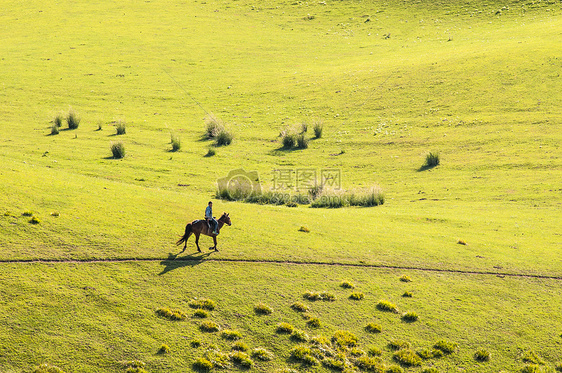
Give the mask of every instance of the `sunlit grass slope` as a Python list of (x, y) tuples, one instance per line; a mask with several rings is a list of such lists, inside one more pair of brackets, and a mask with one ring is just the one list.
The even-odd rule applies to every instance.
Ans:
[[(252, 2), (236, 1), (55, 2), (3, 1), (0, 10), (0, 250), (2, 277), (0, 371), (28, 371), (45, 361), (69, 371), (125, 371), (120, 361), (142, 359), (148, 371), (184, 371), (204, 352), (186, 347), (197, 334), (206, 349), (215, 343), (224, 351), (228, 343), (209, 334), (198, 334), (196, 321), (173, 323), (155, 317), (157, 307), (188, 309), (189, 299), (202, 296), (217, 300), (216, 323), (242, 332), (249, 346), (270, 348), (276, 359), (251, 368), (261, 371), (301, 367), (288, 359), (292, 343), (274, 333), (276, 322), (286, 321), (305, 329), (304, 320), (288, 307), (306, 291), (333, 291), (339, 299), (333, 304), (313, 304), (328, 339), (339, 328), (357, 333), (362, 349), (371, 343), (384, 350), (384, 364), (396, 364), (386, 346), (391, 339), (407, 339), (417, 350), (445, 337), (459, 344), (458, 353), (429, 363), (444, 372), (458, 366), (469, 371), (523, 370), (525, 352), (536, 351), (551, 371), (560, 359), (560, 281), (420, 273), (413, 288), (396, 281), (400, 273), (355, 268), (229, 264), (166, 261), (178, 252), (175, 243), (188, 221), (202, 217), (207, 201), (214, 200), (216, 215), (228, 210), (234, 225), (223, 228), (214, 258), (227, 260), (317, 262), (562, 277), (561, 215), (562, 143), (560, 73), (562, 69), (562, 9), (559, 1), (390, 1)], [(379, 186), (385, 192), (385, 203), (378, 207), (333, 209), (263, 205), (215, 200), (216, 181), (237, 168), (259, 173), (263, 191), (274, 187), (276, 170), (339, 170), (344, 190)], [(205, 137), (205, 116), (221, 119), (235, 135), (231, 145), (217, 147)], [(155, 264), (17, 264), (8, 261), (154, 258)], [(383, 297), (420, 316), (419, 322), (408, 324), (395, 317), (377, 316), (375, 303)], [(308, 149), (283, 150), (280, 132), (307, 124)], [(58, 135), (51, 135), (52, 120), (73, 110), (82, 118), (77, 129), (69, 130), (64, 121)], [(356, 282), (366, 298), (358, 304), (348, 300), (338, 285), (345, 278)], [(374, 315), (388, 333), (371, 340), (361, 325)], [(252, 307), (261, 300), (276, 310), (268, 322), (252, 314)], [(478, 365), (472, 355), (480, 347), (492, 353), (490, 365)], [(429, 151), (439, 153), (441, 165), (427, 169), (422, 167)], [(122, 142), (126, 152), (124, 159), (113, 159), (110, 146)], [(312, 140), (313, 122), (323, 122), (323, 136)], [(172, 152), (171, 137), (181, 139), (181, 150)], [(164, 342), (172, 349), (169, 355), (155, 354)], [(116, 124), (126, 124), (126, 134), (117, 135)], [(401, 299), (403, 291), (413, 291), (413, 299)], [(192, 240), (182, 258), (194, 253)], [(79, 346), (87, 335), (89, 346)], [(203, 247), (212, 242), (204, 236)]]

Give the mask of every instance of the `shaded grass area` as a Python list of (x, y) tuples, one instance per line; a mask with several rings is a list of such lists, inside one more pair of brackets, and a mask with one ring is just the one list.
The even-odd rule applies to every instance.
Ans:
[[(24, 370), (43, 363), (55, 365), (66, 371), (122, 371), (122, 362), (137, 360), (145, 363), (147, 371), (183, 371), (186, 362), (194, 362), (213, 346), (223, 352), (231, 351), (233, 341), (223, 335), (234, 335), (250, 349), (265, 347), (274, 355), (270, 360), (253, 360), (257, 368), (269, 371), (285, 366), (299, 368), (290, 358), (291, 349), (299, 344), (288, 335), (276, 332), (278, 323), (285, 322), (305, 331), (307, 321), (290, 307), (293, 302), (301, 299), (306, 288), (329, 288), (338, 298), (332, 302), (305, 302), (323, 323), (309, 333), (309, 338), (322, 335), (328, 340), (337, 335), (340, 342), (359, 349), (350, 352), (380, 350), (382, 364), (392, 365), (395, 352), (388, 342), (404, 341), (414, 351), (438, 347), (451, 352), (440, 358), (430, 358), (431, 364), (444, 372), (459, 366), (473, 372), (475, 350), (485, 347), (494, 358), (485, 363), (492, 370), (517, 370), (537, 355), (547, 367), (560, 361), (560, 301), (556, 296), (559, 286), (557, 281), (503, 278), (483, 276), (416, 274), (416, 299), (407, 299), (400, 297), (404, 284), (396, 280), (399, 271), (334, 268), (296, 268), (284, 265), (233, 264), (202, 263), (198, 266), (179, 268), (159, 277), (159, 264), (139, 263), (117, 264), (3, 264), (0, 268), (4, 301), (0, 306), (2, 356), (0, 364), (7, 369)], [(187, 309), (195, 297), (219, 300), (209, 317), (224, 333), (201, 332), (202, 321), (188, 317), (182, 321), (170, 321), (155, 314), (154, 309), (164, 306), (171, 309)], [(403, 323), (397, 314), (377, 311), (374, 299), (388, 297), (402, 309), (415, 308), (421, 317), (416, 323)], [(365, 301), (350, 304), (346, 297), (348, 290), (339, 287), (343, 278), (353, 280), (365, 294)], [(253, 307), (260, 302), (268, 302), (276, 311), (267, 317), (255, 316)], [(381, 325), (381, 333), (372, 334), (363, 327), (373, 321)], [(156, 353), (163, 344), (169, 348), (167, 354)], [(419, 363), (406, 354), (398, 359)], [(310, 346), (323, 340), (315, 337)], [(228, 297), (234, 291), (242, 297)], [(233, 284), (225, 289), (225, 282)], [(194, 339), (200, 342), (192, 347)]]

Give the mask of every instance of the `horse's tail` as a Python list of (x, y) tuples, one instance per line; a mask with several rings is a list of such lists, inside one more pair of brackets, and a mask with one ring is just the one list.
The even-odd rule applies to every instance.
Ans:
[(187, 241), (192, 232), (192, 224), (190, 223), (188, 224), (187, 224), (185, 229), (185, 233), (181, 239), (175, 244), (178, 245), (179, 245)]

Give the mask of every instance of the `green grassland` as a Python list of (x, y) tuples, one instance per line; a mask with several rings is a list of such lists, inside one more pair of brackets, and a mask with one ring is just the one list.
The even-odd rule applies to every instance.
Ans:
[[(250, 370), (272, 372), (289, 367), (298, 371), (331, 371), (324, 366), (305, 366), (289, 356), (297, 342), (274, 331), (279, 321), (330, 338), (337, 329), (356, 333), (360, 349), (377, 346), (387, 367), (395, 363), (387, 343), (394, 339), (408, 340), (414, 349), (429, 348), (442, 338), (457, 343), (457, 352), (404, 370), (419, 372), (432, 365), (442, 372), (515, 372), (524, 369), (526, 353), (533, 351), (543, 359), (537, 371), (551, 372), (562, 359), (561, 296), (562, 121), (560, 79), (562, 67), (562, 10), (560, 1), (279, 1), (228, 1), (60, 2), (55, 3), (3, 1), (0, 10), (0, 257), (0, 372), (28, 372), (44, 362), (70, 372), (126, 372), (124, 361), (143, 360), (147, 372), (184, 372), (211, 346), (228, 352), (232, 343), (216, 333), (201, 332), (188, 304), (195, 297), (212, 299), (218, 304), (209, 317), (224, 329), (239, 330), (249, 347), (264, 347), (275, 354), (274, 360), (256, 363)], [(386, 194), (383, 206), (332, 209), (265, 205), (215, 200), (216, 181), (238, 168), (259, 173), (263, 191), (273, 188), (275, 169), (338, 169), (346, 191), (378, 185)], [(192, 237), (184, 254), (175, 245), (187, 222), (202, 216), (207, 201), (214, 200), (215, 215), (228, 210), (234, 224), (221, 230), (218, 253), (196, 254)], [(310, 139), (315, 120), (324, 123), (322, 138), (309, 140), (308, 149), (284, 150), (279, 133), (306, 123)], [(221, 119), (235, 135), (231, 145), (216, 147), (205, 137), (205, 116)], [(82, 118), (78, 128), (51, 135), (52, 119), (73, 109)], [(416, 311), (420, 320), (409, 324), (374, 307), (381, 298), (395, 303), (401, 312)], [(305, 302), (322, 323), (318, 330), (308, 328), (303, 318), (289, 307), (295, 301)], [(186, 321), (167, 321), (154, 313), (160, 307), (183, 310), (189, 315)], [(336, 302), (303, 301), (305, 291), (329, 291), (336, 295)], [(366, 298), (354, 302), (339, 284), (347, 278)], [(430, 169), (421, 168), (428, 152), (439, 152), (441, 165)], [(121, 141), (127, 150), (124, 159), (113, 159), (110, 146)], [(492, 353), (490, 362), (477, 363), (472, 354), (481, 347)], [(272, 315), (257, 316), (252, 309), (260, 301), (274, 308)], [(383, 332), (372, 336), (363, 329), (368, 322), (380, 323)], [(181, 139), (181, 150), (172, 152), (171, 135)], [(126, 134), (115, 135), (118, 122), (126, 124)], [(398, 281), (402, 273), (413, 278), (411, 284)], [(171, 348), (168, 354), (157, 353), (163, 343)], [(201, 340), (201, 348), (191, 347), (193, 339)], [(29, 211), (40, 223), (31, 225)], [(202, 237), (204, 249), (212, 241)], [(217, 155), (205, 157), (211, 147)]]

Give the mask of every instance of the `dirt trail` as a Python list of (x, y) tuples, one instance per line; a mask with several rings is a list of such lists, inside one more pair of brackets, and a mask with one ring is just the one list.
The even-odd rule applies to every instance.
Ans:
[(531, 274), (507, 272), (496, 271), (452, 269), (424, 267), (359, 263), (351, 263), (312, 261), (275, 260), (220, 258), (189, 256), (187, 257), (176, 257), (162, 258), (148, 257), (144, 258), (140, 257), (104, 258), (75, 259), (49, 258), (42, 259), (38, 258), (32, 259), (0, 259), (0, 264), (6, 264), (13, 263), (17, 264), (34, 263), (110, 263), (135, 262), (159, 262), (162, 264), (168, 264), (185, 262), (204, 263), (202, 262), (235, 263), (272, 264), (297, 265), (332, 266), (381, 269), (393, 269), (430, 272), (443, 273), (452, 273), (474, 275), (488, 275), (502, 277), (515, 277), (545, 279), (562, 280), (562, 276), (538, 274)]

